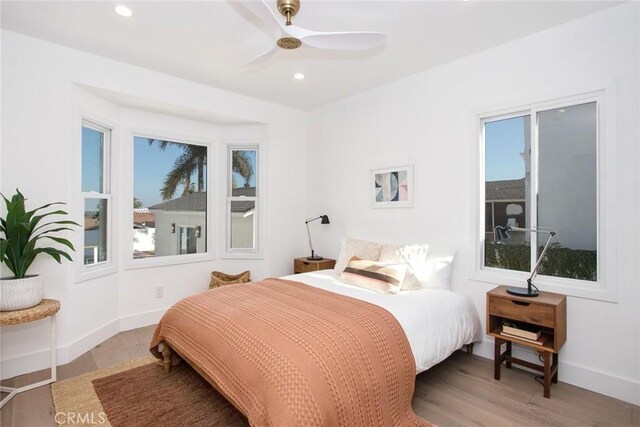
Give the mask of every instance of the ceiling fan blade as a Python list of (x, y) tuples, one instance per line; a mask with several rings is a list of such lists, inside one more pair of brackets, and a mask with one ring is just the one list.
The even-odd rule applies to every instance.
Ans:
[(309, 32), (310, 34), (299, 37), (302, 40), (303, 44), (314, 48), (340, 50), (362, 50), (371, 49), (383, 45), (387, 38), (386, 34), (375, 32)]
[(259, 66), (267, 62), (279, 51), (278, 47), (274, 45), (271, 49), (261, 54), (253, 59), (249, 62), (244, 65), (244, 67), (250, 68)]

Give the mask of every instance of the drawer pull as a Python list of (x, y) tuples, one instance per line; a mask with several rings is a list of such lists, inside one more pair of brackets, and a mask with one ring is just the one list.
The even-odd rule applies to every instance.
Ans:
[(530, 303), (519, 301), (511, 300), (514, 304), (522, 306), (529, 306), (530, 304)]
[(304, 265), (310, 265), (310, 263), (308, 262), (303, 262)]

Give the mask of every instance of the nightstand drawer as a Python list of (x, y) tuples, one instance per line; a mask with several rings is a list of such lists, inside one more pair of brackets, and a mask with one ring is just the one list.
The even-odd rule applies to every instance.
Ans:
[(506, 318), (513, 320), (525, 322), (548, 327), (554, 327), (555, 323), (555, 308), (552, 306), (543, 305), (515, 300), (490, 296), (489, 309), (489, 314)]
[(310, 260), (305, 257), (295, 258), (294, 261), (294, 274), (310, 272), (321, 270), (330, 269), (334, 268), (335, 264), (335, 260), (327, 258), (323, 258), (319, 260)]
[(303, 261), (303, 260), (296, 259), (295, 262), (294, 267), (294, 271), (298, 273), (310, 272), (319, 270), (320, 266), (320, 264), (316, 262)]

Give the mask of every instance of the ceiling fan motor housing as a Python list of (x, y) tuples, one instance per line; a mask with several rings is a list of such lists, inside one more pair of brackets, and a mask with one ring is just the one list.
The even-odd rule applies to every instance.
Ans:
[(279, 39), (278, 38), (277, 43), (278, 47), (290, 50), (299, 48), (302, 44), (301, 40), (298, 39), (293, 37), (283, 37)]
[(282, 15), (286, 17), (286, 24), (287, 26), (291, 25), (291, 18), (296, 15), (300, 7), (300, 0), (277, 0), (277, 7), (279, 11)]

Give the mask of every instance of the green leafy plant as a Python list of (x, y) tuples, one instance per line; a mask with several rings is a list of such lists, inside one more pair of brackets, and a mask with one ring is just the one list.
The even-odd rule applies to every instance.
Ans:
[(0, 219), (0, 233), (4, 234), (0, 239), (0, 263), (5, 263), (7, 267), (14, 275), (16, 279), (24, 278), (29, 268), (39, 254), (47, 254), (60, 263), (63, 257), (71, 261), (71, 257), (66, 251), (57, 248), (40, 245), (36, 247), (37, 243), (48, 239), (75, 251), (72, 244), (69, 240), (53, 235), (59, 232), (68, 230), (73, 231), (69, 226), (80, 226), (75, 221), (63, 220), (43, 222), (47, 217), (58, 215), (68, 215), (64, 210), (57, 210), (35, 214), (55, 205), (65, 205), (61, 202), (56, 202), (44, 205), (32, 211), (25, 211), (25, 197), (17, 190), (10, 200), (3, 195), (7, 210), (6, 217)]
[[(544, 275), (593, 281), (597, 280), (597, 251), (565, 248), (559, 242), (554, 242), (549, 247), (544, 260), (540, 267), (539, 274)], [(525, 244), (511, 245), (487, 241), (485, 243), (485, 266), (530, 272), (530, 246)], [(543, 246), (539, 246), (538, 253), (542, 252)]]

